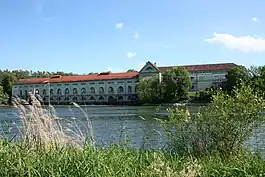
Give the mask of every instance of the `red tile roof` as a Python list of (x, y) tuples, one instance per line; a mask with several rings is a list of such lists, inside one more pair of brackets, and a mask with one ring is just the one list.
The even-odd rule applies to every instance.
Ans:
[[(198, 71), (215, 70), (227, 70), (232, 68), (233, 67), (237, 66), (236, 64), (232, 63), (221, 63), (219, 64), (209, 64), (193, 65), (184, 65), (185, 69), (187, 69), (189, 71)], [(158, 67), (158, 68), (161, 72), (165, 72), (166, 70), (170, 69), (175, 66), (167, 66), (163, 67)]]
[(69, 82), (88, 81), (104, 80), (123, 79), (128, 79), (133, 78), (138, 76), (140, 74), (137, 72), (127, 72), (119, 73), (103, 72), (105, 73), (95, 74), (82, 75), (68, 76), (54, 76), (47, 78), (34, 78), (22, 79), (18, 82), (24, 84), (31, 84), (50, 83)]

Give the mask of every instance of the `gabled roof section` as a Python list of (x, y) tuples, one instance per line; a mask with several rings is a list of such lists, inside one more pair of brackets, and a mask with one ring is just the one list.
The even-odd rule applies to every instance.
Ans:
[(153, 64), (152, 62), (148, 61), (147, 61), (145, 65), (139, 72), (140, 73), (142, 73), (146, 68), (151, 67), (155, 70), (155, 71), (160, 72), (157, 66), (156, 67), (156, 63)]
[[(193, 65), (185, 65), (183, 66), (186, 70), (191, 71), (198, 71), (215, 70), (228, 70), (238, 65), (234, 64), (235, 63), (219, 63), (217, 64), (209, 64)], [(176, 66), (164, 66), (162, 67), (158, 67), (158, 68), (160, 72), (164, 72)]]
[(17, 83), (20, 84), (33, 84), (52, 83), (69, 82), (73, 82), (92, 81), (108, 80), (121, 79), (128, 79), (137, 77), (140, 74), (137, 72), (126, 72), (118, 73), (104, 72), (104, 74), (93, 74), (83, 75), (65, 76), (58, 76), (54, 77), (54, 76), (46, 78), (34, 78), (22, 79)]

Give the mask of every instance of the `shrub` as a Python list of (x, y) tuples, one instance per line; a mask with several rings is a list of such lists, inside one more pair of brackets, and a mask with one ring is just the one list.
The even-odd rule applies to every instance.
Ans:
[(233, 96), (227, 94), (223, 92), (217, 92), (212, 97), (212, 102), (207, 106), (200, 109), (198, 113), (191, 115), (186, 107), (183, 108), (175, 107), (169, 109), (170, 116), (168, 120), (162, 121), (162, 124), (168, 137), (169, 137), (168, 150), (181, 154), (191, 153), (199, 155), (215, 151), (224, 154), (228, 154), (233, 151), (240, 149), (244, 144), (245, 140), (252, 134), (253, 130), (262, 124), (264, 119), (262, 112), (265, 106), (263, 97), (258, 96), (249, 86), (242, 86), (234, 90)]

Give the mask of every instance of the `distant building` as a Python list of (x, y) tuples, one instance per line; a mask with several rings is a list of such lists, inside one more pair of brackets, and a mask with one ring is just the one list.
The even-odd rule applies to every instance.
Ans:
[[(12, 94), (27, 99), (30, 92), (40, 95), (43, 99), (44, 103), (59, 104), (68, 104), (71, 102), (90, 104), (101, 104), (130, 103), (137, 102), (137, 86), (141, 78), (149, 76), (157, 76), (162, 81), (162, 73), (174, 66), (159, 67), (148, 61), (144, 67), (138, 72), (124, 72), (120, 73), (104, 72), (97, 74), (92, 74), (72, 76), (62, 76), (58, 75), (47, 78), (35, 78), (23, 79), (13, 86)], [(213, 87), (216, 87), (226, 80), (227, 69), (228, 70), (236, 65), (232, 63), (223, 63), (221, 64), (193, 65), (184, 66), (190, 73), (190, 78), (192, 82), (191, 90), (200, 90)]]

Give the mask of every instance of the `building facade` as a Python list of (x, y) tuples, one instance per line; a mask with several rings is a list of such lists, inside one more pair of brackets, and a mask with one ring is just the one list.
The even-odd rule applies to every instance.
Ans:
[[(140, 78), (151, 76), (157, 76), (161, 82), (162, 80), (162, 73), (175, 66), (159, 67), (155, 64), (148, 61), (144, 67), (138, 72), (125, 72), (121, 73), (103, 72), (98, 74), (94, 74), (71, 76), (54, 76), (47, 78), (35, 78), (23, 79), (13, 86), (12, 94), (24, 99), (28, 98), (30, 92), (40, 95), (42, 98), (44, 103), (59, 104), (68, 104), (72, 102), (76, 102), (80, 104), (121, 104), (136, 103), (138, 99), (137, 94), (137, 88)], [(190, 78), (192, 82), (191, 90), (195, 91), (213, 87), (216, 87), (226, 80), (226, 75), (228, 70), (236, 65), (232, 63), (225, 63), (223, 64), (195, 65), (184, 66), (190, 73)]]

